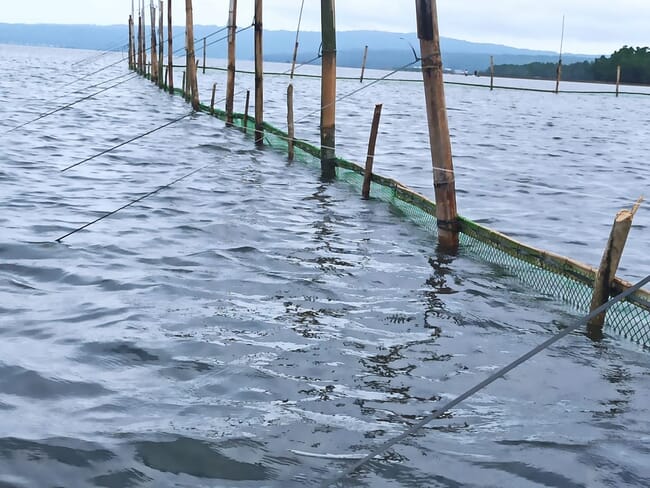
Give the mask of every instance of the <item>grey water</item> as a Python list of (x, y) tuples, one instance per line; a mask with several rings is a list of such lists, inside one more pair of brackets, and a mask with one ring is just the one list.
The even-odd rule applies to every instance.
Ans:
[[(250, 138), (203, 113), (67, 171), (62, 169), (189, 112), (188, 105), (138, 78), (12, 132), (7, 131), (102, 88), (84, 88), (127, 73), (124, 63), (75, 83), (77, 79), (119, 59), (112, 57), (75, 65), (91, 52), (0, 45), (0, 198), (0, 487), (254, 487), (315, 486), (336, 476), (353, 458), (401, 432), (419, 418), (475, 384), (577, 319), (572, 310), (523, 286), (517, 279), (465, 252), (453, 257), (436, 250), (435, 238), (380, 201), (363, 201), (345, 183), (321, 183), (317, 167), (287, 162), (284, 154), (255, 146)], [(464, 487), (642, 487), (650, 485), (650, 371), (647, 352), (612, 336), (597, 344), (576, 333), (474, 397), (350, 479), (347, 486)], [(448, 85), (447, 90), (461, 213), (525, 241), (596, 265), (614, 215), (648, 190), (646, 97), (527, 93)], [(432, 195), (421, 84), (388, 81), (364, 90), (339, 103), (339, 154), (362, 161), (374, 103), (385, 104), (376, 169)], [(318, 80), (298, 77), (295, 81), (299, 138), (317, 141)], [(621, 273), (631, 281), (648, 273), (648, 209), (639, 210)], [(265, 84), (268, 121), (283, 128), (287, 77), (269, 76)], [(57, 243), (59, 237), (205, 165), (199, 173)], [(223, 94), (223, 73), (210, 70), (199, 79), (205, 101), (214, 82)], [(238, 78), (237, 110), (243, 111), (243, 92), (254, 83), (250, 74)], [(339, 83), (341, 96), (361, 86), (358, 80)]]

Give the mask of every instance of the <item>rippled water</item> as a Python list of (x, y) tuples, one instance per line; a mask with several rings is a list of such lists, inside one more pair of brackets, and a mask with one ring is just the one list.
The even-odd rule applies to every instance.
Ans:
[[(61, 86), (108, 63), (71, 66), (87, 52), (1, 46), (0, 188), (2, 200), (0, 249), (0, 487), (315, 486), (348, 465), (342, 457), (361, 454), (550, 336), (574, 318), (565, 306), (537, 296), (498, 270), (466, 255), (450, 256), (435, 251), (435, 240), (379, 201), (363, 202), (345, 184), (321, 184), (317, 170), (300, 164), (289, 165), (282, 154), (255, 148), (249, 138), (202, 114), (66, 172), (58, 170), (188, 112), (186, 104), (137, 79), (7, 135), (6, 131), (81, 95), (52, 100), (76, 87), (120, 75), (125, 69), (118, 66), (75, 86)], [(647, 353), (610, 338), (596, 345), (578, 333), (501, 380), (360, 473), (352, 486), (638, 487), (650, 485), (650, 376)], [(647, 189), (643, 99), (485, 91), (477, 88), (447, 87), (463, 213), (532, 242), (596, 262), (615, 211)], [(431, 194), (418, 84), (380, 85), (340, 104), (340, 153), (361, 160), (373, 102), (386, 103), (378, 169)], [(630, 278), (647, 273), (647, 211), (639, 212), (624, 270)], [(207, 163), (205, 170), (57, 244), (55, 239)], [(272, 76), (267, 82), (268, 120), (282, 125), (286, 79)], [(300, 119), (317, 108), (317, 81), (297, 80)], [(301, 136), (314, 139), (318, 116), (300, 124)], [(203, 93), (223, 76), (213, 72), (200, 79)], [(342, 93), (360, 84), (343, 81)], [(252, 81), (242, 76), (242, 89)]]

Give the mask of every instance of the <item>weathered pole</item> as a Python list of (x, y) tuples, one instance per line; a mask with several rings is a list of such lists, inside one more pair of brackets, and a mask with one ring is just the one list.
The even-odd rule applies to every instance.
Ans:
[(619, 65), (617, 66), (616, 85), (616, 97), (619, 97), (620, 90), (621, 72), (621, 66)]
[(368, 47), (366, 44), (364, 51), (363, 59), (362, 62), (361, 71), (360, 82), (362, 83), (364, 79), (366, 67), (368, 52)]
[(151, 19), (151, 82), (157, 83), (158, 70), (157, 63), (158, 59), (157, 46), (156, 19), (156, 8), (152, 0), (150, 5)]
[(133, 51), (134, 53), (133, 35), (134, 25), (133, 18), (130, 14), (129, 19), (129, 69), (133, 70), (134, 68), (134, 58)]
[(216, 94), (217, 85), (216, 81), (213, 85), (212, 90), (211, 100), (210, 109), (210, 114), (213, 115), (214, 115), (214, 110)]
[(494, 76), (495, 72), (494, 63), (494, 57), (492, 56), (490, 56), (490, 74), (491, 78), (490, 85), (490, 90), (492, 91), (494, 88)]
[(263, 122), (264, 118), (264, 100), (263, 65), (263, 0), (255, 0), (255, 92), (255, 142), (259, 145), (263, 144), (264, 134)]
[[(611, 294), (611, 290), (630, 230), (632, 225), (633, 219), (643, 200), (642, 198), (637, 201), (632, 210), (621, 210), (616, 216), (607, 245), (604, 252), (599, 269), (596, 276), (590, 311), (592, 311), (599, 307), (608, 301)], [(603, 335), (603, 329), (606, 316), (605, 311), (591, 320), (588, 325), (588, 332), (590, 336), (595, 339), (601, 339)]]
[(364, 180), (362, 188), (362, 199), (370, 199), (370, 192), (373, 170), (375, 151), (382, 109), (382, 104), (378, 104), (375, 108), (368, 148), (368, 152), (365, 167)]
[(146, 1), (142, 0), (141, 5), (142, 29), (142, 36), (141, 41), (142, 45), (141, 47), (142, 51), (143, 65), (143, 75), (147, 75), (147, 64), (146, 41), (146, 17), (145, 2)]
[(293, 84), (289, 84), (287, 91), (287, 112), (288, 134), (288, 160), (293, 161), (295, 156), (294, 143), (295, 132), (294, 115), (294, 102), (293, 97), (294, 89)]
[(237, 7), (237, 0), (230, 0), (228, 28), (228, 69), (226, 95), (226, 114), (227, 118), (226, 123), (230, 127), (233, 123), (234, 102), (236, 73), (236, 51)]
[(560, 59), (557, 66), (556, 75), (556, 79), (555, 94), (559, 94), (559, 88), (562, 75), (562, 62), (561, 57)]
[(297, 29), (293, 55), (291, 71), (290, 75), (290, 79), (293, 80), (295, 72), (296, 65), (299, 46), (299, 38), (302, 19), (304, 8), (305, 0), (302, 0)]
[(186, 58), (186, 67), (188, 92), (190, 97), (192, 106), (195, 111), (200, 110), (197, 77), (197, 66), (195, 54), (195, 46), (193, 28), (193, 13), (192, 0), (186, 0), (186, 50), (187, 54)]
[(432, 160), (439, 244), (453, 252), (458, 248), (458, 219), (456, 203), (455, 182), (444, 90), (443, 74), (436, 0), (416, 0), (416, 6), (418, 29), (418, 36), (420, 41), (422, 64)]
[(249, 110), (250, 106), (250, 90), (247, 90), (246, 94), (245, 103), (245, 108), (243, 122), (243, 127), (244, 133), (247, 133), (248, 131)]
[(336, 35), (335, 12), (335, 0), (321, 0), (322, 62), (321, 107), (321, 171), (323, 180), (330, 180), (336, 177), (336, 149), (335, 130), (336, 108)]
[(164, 64), (164, 9), (163, 0), (159, 0), (159, 15), (158, 44), (159, 48), (158, 63), (158, 83), (160, 88), (163, 88), (165, 84), (164, 69), (163, 70)]
[(172, 0), (167, 0), (168, 4), (168, 82), (169, 92), (173, 94), (174, 92), (174, 86), (173, 63), (173, 30), (172, 7)]
[(144, 64), (142, 46), (142, 16), (140, 12), (138, 19), (139, 24), (138, 27), (138, 56), (137, 67), (138, 71), (142, 76)]
[(206, 72), (207, 52), (207, 37), (204, 37), (203, 40), (203, 63), (202, 74), (205, 74)]

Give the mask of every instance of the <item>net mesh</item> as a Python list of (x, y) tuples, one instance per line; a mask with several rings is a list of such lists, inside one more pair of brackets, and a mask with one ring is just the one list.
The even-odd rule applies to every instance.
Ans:
[[(516, 241), (464, 218), (459, 218), (461, 252), (468, 256), (478, 258), (494, 266), (545, 296), (560, 300), (582, 314), (589, 313), (595, 277), (595, 270), (560, 256), (538, 250)], [(372, 174), (371, 196), (389, 203), (406, 218), (437, 236), (437, 223), (434, 203), (396, 181)], [(606, 330), (644, 347), (650, 347), (650, 293), (642, 290), (630, 295), (627, 299), (612, 306), (606, 314)], [(336, 177), (360, 190), (364, 179), (364, 169), (352, 162), (342, 159), (337, 159)], [(296, 140), (294, 144), (295, 160), (316, 167), (320, 167), (320, 149), (303, 141)], [(288, 152), (288, 134), (265, 122), (264, 127), (264, 141), (268, 146), (283, 152)], [(255, 132), (255, 120), (242, 114), (233, 114), (234, 124), (252, 136)], [(201, 109), (226, 121), (226, 112), (201, 105)], [(616, 280), (615, 292), (621, 292), (631, 284)]]

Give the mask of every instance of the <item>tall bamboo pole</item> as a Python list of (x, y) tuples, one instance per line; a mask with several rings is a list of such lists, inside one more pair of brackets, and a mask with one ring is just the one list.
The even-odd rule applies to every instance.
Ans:
[(159, 40), (158, 44), (159, 48), (158, 65), (158, 81), (160, 88), (164, 87), (165, 82), (164, 71), (164, 29), (164, 9), (163, 0), (159, 0), (159, 25), (158, 34)]
[(205, 74), (206, 72), (207, 52), (207, 37), (204, 37), (203, 40), (203, 63), (202, 74)]
[(293, 99), (294, 89), (293, 84), (289, 84), (287, 91), (287, 113), (288, 135), (288, 160), (293, 161), (295, 156), (294, 143), (295, 132), (294, 117), (294, 97)]
[(153, 1), (150, 3), (151, 21), (151, 82), (157, 83), (158, 70), (157, 63), (158, 59), (157, 46), (156, 19), (156, 8)]
[(299, 48), (299, 38), (302, 19), (303, 15), (305, 0), (302, 0), (297, 29), (293, 55), (292, 61), (292, 65), (290, 75), (290, 79), (293, 80), (295, 72), (296, 65), (298, 52)]
[(557, 66), (556, 75), (556, 79), (555, 94), (559, 94), (559, 88), (562, 75), (562, 60), (560, 59)]
[(133, 51), (134, 47), (133, 42), (133, 31), (134, 29), (133, 18), (130, 14), (129, 19), (129, 69), (133, 70), (134, 68), (134, 58)]
[(617, 66), (616, 85), (616, 97), (619, 97), (620, 90), (621, 74), (621, 66), (619, 65)]
[(363, 82), (365, 75), (366, 66), (368, 53), (368, 47), (366, 44), (364, 51), (364, 55), (363, 55), (361, 71), (360, 80), (361, 84)]
[(200, 109), (197, 77), (197, 66), (195, 54), (193, 24), (193, 13), (192, 0), (186, 0), (186, 41), (187, 61), (186, 65), (188, 92), (191, 92), (191, 103), (194, 110), (197, 111)]
[(141, 49), (142, 49), (143, 67), (144, 75), (146, 75), (147, 67), (146, 38), (146, 19), (145, 0), (142, 0), (141, 5), (142, 29), (142, 35), (141, 42), (142, 44)]
[(256, 127), (255, 134), (255, 140), (256, 144), (263, 144), (264, 134), (263, 124), (264, 114), (264, 96), (263, 63), (263, 0), (255, 0), (255, 99), (255, 123)]
[(226, 108), (227, 120), (226, 122), (229, 126), (233, 124), (234, 100), (236, 72), (236, 51), (237, 7), (237, 0), (230, 0), (229, 18), (228, 25), (229, 29), (228, 34), (228, 70), (226, 96)]
[(172, 7), (172, 0), (168, 0), (168, 78), (168, 82), (169, 92), (173, 94), (174, 92), (174, 86), (173, 63), (173, 30)]
[(420, 42), (422, 63), (432, 160), (439, 242), (442, 246), (452, 251), (456, 250), (458, 246), (458, 219), (456, 203), (455, 182), (450, 138), (449, 133), (444, 91), (443, 74), (436, 0), (416, 0), (418, 35)]
[(137, 68), (139, 73), (142, 74), (143, 72), (143, 68), (144, 64), (142, 46), (142, 16), (143, 15), (139, 14), (138, 19), (139, 24), (138, 25), (138, 59), (137, 64), (138, 64)]
[(495, 72), (494, 63), (494, 57), (492, 56), (490, 56), (490, 74), (491, 78), (490, 85), (490, 90), (492, 91), (494, 88), (494, 76)]
[(330, 180), (336, 177), (336, 151), (335, 130), (336, 108), (336, 34), (335, 11), (335, 0), (321, 0), (322, 58), (321, 112), (321, 171), (323, 180)]

